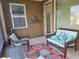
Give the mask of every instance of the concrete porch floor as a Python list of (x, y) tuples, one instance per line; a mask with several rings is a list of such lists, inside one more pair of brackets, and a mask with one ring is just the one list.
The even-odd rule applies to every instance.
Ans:
[[(10, 56), (6, 58), (0, 58), (0, 59), (29, 59), (27, 57), (28, 54), (26, 53), (24, 48), (22, 48), (22, 46), (19, 47), (16, 47), (14, 48), (14, 47), (8, 47), (8, 49), (6, 49), (6, 52), (7, 52), (6, 55)], [(76, 51), (76, 52), (72, 48), (68, 48), (68, 51), (67, 51), (67, 57), (68, 57), (68, 59), (79, 59), (79, 51)], [(46, 38), (43, 36), (30, 39), (30, 45), (32, 45), (32, 44), (37, 44), (37, 43), (45, 43), (46, 44)], [(8, 51), (8, 52), (7, 51)]]

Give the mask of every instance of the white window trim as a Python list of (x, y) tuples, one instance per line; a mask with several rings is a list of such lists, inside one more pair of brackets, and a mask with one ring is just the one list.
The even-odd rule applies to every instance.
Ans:
[[(13, 3), (8, 4), (10, 5), (10, 12), (11, 16), (12, 24), (13, 29), (18, 29), (27, 28), (27, 23), (26, 11), (25, 4)], [(20, 16), (13, 15), (12, 12), (11, 5), (13, 5), (24, 6), (24, 15)], [(13, 17), (24, 17), (25, 19), (25, 23), (26, 25), (23, 27), (15, 27), (14, 24)]]
[(57, 28), (56, 21), (57, 23), (56, 18), (56, 0), (54, 0), (54, 30), (55, 32)]

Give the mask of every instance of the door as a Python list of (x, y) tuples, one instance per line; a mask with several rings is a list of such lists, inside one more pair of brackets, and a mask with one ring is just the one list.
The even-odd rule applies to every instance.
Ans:
[(52, 3), (53, 3), (52, 0), (49, 1), (43, 4), (44, 17), (44, 35), (51, 34), (53, 31), (54, 33), (54, 18), (53, 13), (54, 15), (53, 9), (55, 9), (51, 6), (53, 6)]
[(4, 45), (4, 41), (2, 28), (1, 19), (0, 17), (0, 57), (3, 55), (4, 51), (3, 47)]

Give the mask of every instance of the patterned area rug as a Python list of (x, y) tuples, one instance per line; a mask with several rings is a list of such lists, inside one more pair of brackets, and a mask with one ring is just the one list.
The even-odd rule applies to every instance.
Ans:
[(27, 45), (24, 45), (15, 47), (11, 46), (6, 48), (6, 55), (7, 59), (26, 59), (24, 58), (28, 59), (28, 56)]
[(46, 59), (64, 59), (63, 55), (56, 50), (52, 48), (46, 46), (46, 44), (34, 44), (36, 45), (32, 45), (30, 46), (29, 55), (30, 59), (36, 59), (41, 58), (39, 56), (41, 55), (42, 56)]

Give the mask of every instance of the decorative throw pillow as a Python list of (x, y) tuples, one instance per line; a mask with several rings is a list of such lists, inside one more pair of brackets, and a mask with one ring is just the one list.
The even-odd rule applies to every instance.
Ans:
[(56, 32), (56, 36), (58, 36), (62, 33), (59, 31), (58, 31)]
[(50, 37), (52, 38), (50, 39), (54, 40), (58, 40), (58, 37), (55, 35), (54, 35)]
[(60, 41), (61, 40), (64, 44), (67, 38), (67, 36), (68, 34), (64, 32), (61, 32), (61, 33), (59, 37)]
[(68, 42), (75, 39), (74, 36), (70, 35), (67, 37), (66, 43), (67, 42)]

